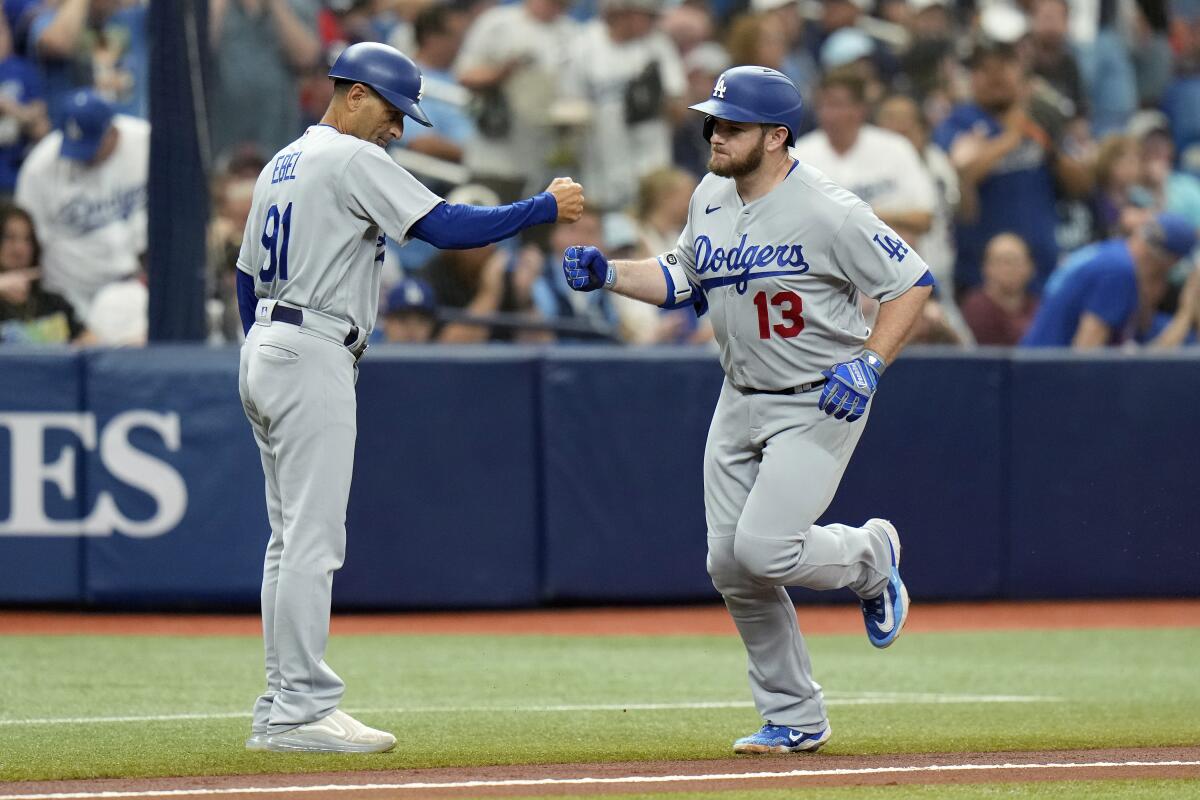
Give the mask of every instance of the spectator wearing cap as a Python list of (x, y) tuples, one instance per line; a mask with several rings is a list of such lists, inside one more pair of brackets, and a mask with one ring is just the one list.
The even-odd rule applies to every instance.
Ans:
[(869, 0), (822, 0), (820, 7), (820, 15), (815, 24), (805, 26), (805, 35), (806, 44), (814, 61), (818, 59), (821, 47), (827, 38), (840, 29), (854, 27), (862, 14), (867, 10), (870, 4)]
[(455, 78), (451, 70), (460, 49), (468, 21), (467, 11), (449, 5), (431, 4), (418, 13), (413, 25), (417, 48), (413, 57), (423, 76), (421, 107), (432, 123), (432, 127), (412, 126), (397, 144), (418, 152), (452, 162), (462, 162), (465, 152), (477, 137), (476, 125), (467, 110), (471, 95)]
[(143, 120), (114, 113), (113, 108), (95, 92), (83, 89), (69, 98), (62, 128), (47, 135), (31, 152), (18, 174), (15, 201), (29, 212), (41, 237), (44, 287), (69, 299), (78, 316), (91, 326), (88, 314), (94, 296), (107, 284), (137, 275), (147, 243), (147, 184), (150, 125)]
[(869, 35), (857, 28), (842, 28), (830, 35), (821, 46), (819, 55), (821, 69), (826, 75), (834, 71), (858, 75), (865, 87), (864, 95), (868, 108), (874, 108), (887, 92), (873, 58), (875, 44)]
[(59, 295), (44, 289), (40, 279), (40, 250), (32, 217), (24, 210), (11, 204), (0, 205), (0, 343), (32, 343), (63, 344), (76, 338), (84, 331), (69, 303)]
[(983, 249), (991, 238), (1006, 230), (1017, 234), (1027, 243), (1035, 261), (1039, 286), (1054, 268), (1059, 257), (1055, 231), (1059, 186), (1068, 196), (1086, 196), (1092, 187), (1089, 168), (1059, 148), (1059, 142), (1037, 121), (1027, 103), (1028, 85), (1014, 45), (989, 39), (977, 42), (968, 60), (972, 99), (956, 107), (934, 132), (934, 141), (948, 153), (960, 177), (961, 204), (956, 229), (957, 262), (955, 283), (960, 291), (980, 285)]
[(1138, 344), (1146, 344), (1156, 348), (1170, 348), (1182, 345), (1195, 345), (1200, 343), (1200, 268), (1191, 263), (1191, 270), (1178, 294), (1174, 299), (1175, 304), (1173, 310), (1165, 310), (1163, 304), (1142, 313), (1135, 337)]
[(585, 24), (573, 51), (566, 72), (566, 95), (586, 101), (591, 109), (591, 118), (583, 134), (580, 163), (581, 183), (588, 187), (588, 203), (605, 210), (620, 210), (634, 203), (640, 178), (671, 163), (672, 122), (684, 118), (687, 83), (683, 63), (672, 40), (654, 26), (663, 0), (601, 0), (601, 17)]
[[(871, 0), (820, 0), (820, 15), (814, 24), (806, 25), (804, 29), (805, 45), (814, 61), (819, 63), (822, 49), (826, 41), (839, 30), (857, 28), (862, 17), (870, 11), (874, 4)], [(899, 70), (899, 62), (895, 54), (881, 40), (871, 38), (873, 50), (871, 57), (879, 74), (885, 82), (889, 83)]]
[(963, 299), (961, 311), (978, 345), (1013, 346), (1018, 344), (1029, 328), (1038, 306), (1038, 299), (1028, 290), (1034, 274), (1034, 266), (1027, 247), (1019, 237), (1011, 233), (1002, 233), (993, 238), (985, 249), (982, 286), (969, 291)]
[(45, 81), (45, 91), (52, 125), (61, 126), (67, 112), (69, 99), (76, 90), (90, 88), (98, 92), (118, 113), (145, 118), (148, 112), (148, 37), (146, 29), (147, 5), (140, 3), (127, 3), (120, 0), (61, 0), (55, 3), (45, 3), (30, 23), (28, 38), (31, 56), (37, 60)]
[(902, 135), (866, 123), (868, 112), (863, 79), (851, 71), (837, 70), (825, 76), (821, 83), (817, 113), (820, 128), (798, 139), (791, 151), (794, 157), (816, 168), (870, 205), (877, 216), (909, 242), (915, 242), (930, 230), (936, 203), (933, 184), (912, 143)]
[(50, 130), (41, 79), (32, 63), (16, 54), (12, 48), (12, 38), (5, 15), (0, 14), (0, 197), (10, 197), (14, 189), (18, 170), (30, 148)]
[(554, 176), (546, 157), (554, 151), (556, 142), (549, 111), (561, 97), (561, 76), (577, 38), (578, 24), (566, 14), (568, 0), (524, 0), (520, 2), (494, 6), (481, 13), (468, 29), (453, 69), (458, 81), (475, 95), (475, 116), (479, 133), (478, 146), (467, 149), (464, 162), (473, 176), (497, 190), (503, 200), (511, 200), (545, 185)]
[(387, 295), (382, 322), (383, 342), (390, 343), (421, 344), (432, 341), (436, 325), (436, 313), (437, 303), (432, 287), (424, 280), (407, 276), (393, 286)]
[(1187, 219), (1164, 211), (1126, 238), (1110, 240), (1083, 248), (1070, 256), (1046, 284), (1039, 309), (1030, 328), (1020, 343), (1025, 346), (1070, 346), (1077, 349), (1087, 349), (1131, 341), (1135, 335), (1139, 320), (1150, 316), (1163, 296), (1167, 273), (1174, 264), (1191, 253), (1196, 244), (1196, 229)]
[(301, 122), (300, 96), (297, 78), (321, 60), (321, 47), (316, 31), (319, 0), (209, 0), (209, 27), (213, 84), (208, 108), (213, 151), (219, 155), (244, 142), (252, 142), (265, 152), (273, 153), (294, 139)]

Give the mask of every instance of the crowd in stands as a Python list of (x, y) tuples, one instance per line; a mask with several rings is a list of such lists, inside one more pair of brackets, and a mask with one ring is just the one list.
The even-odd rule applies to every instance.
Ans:
[[(740, 64), (768, 65), (792, 77), (806, 98), (805, 123), (792, 152), (861, 197), (926, 259), (939, 285), (913, 335), (915, 341), (955, 345), (1176, 347), (1195, 343), (1200, 325), (1200, 286), (1194, 253), (1200, 220), (1200, 0), (516, 0), (209, 0), (207, 105), (214, 161), (208, 262), (211, 341), (239, 341), (233, 274), (255, 179), (269, 157), (321, 117), (334, 87), (324, 75), (343, 47), (359, 41), (386, 41), (413, 57), (425, 74), (422, 104), (434, 127), (408, 126), (391, 154), (431, 188), (452, 201), (495, 206), (538, 191), (555, 175), (571, 175), (583, 183), (590, 209), (577, 223), (530, 231), (527, 237), (472, 251), (439, 251), (421, 242), (389, 243), (376, 337), (381, 341), (444, 343), (590, 341), (707, 345), (712, 329), (689, 311), (663, 311), (602, 292), (567, 292), (558, 265), (565, 245), (595, 244), (614, 257), (649, 257), (674, 247), (708, 157), (700, 116), (686, 107), (707, 98), (722, 70)], [(136, 344), (146, 341), (147, 7), (145, 0), (3, 0), (0, 39), (0, 341)]]

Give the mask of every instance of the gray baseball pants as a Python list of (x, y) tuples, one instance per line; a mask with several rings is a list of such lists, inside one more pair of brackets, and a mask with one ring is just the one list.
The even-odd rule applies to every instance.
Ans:
[(261, 311), (241, 350), (239, 384), (241, 400), (261, 454), (271, 535), (266, 549), (261, 597), (267, 688), (254, 705), (253, 732), (274, 734), (323, 718), (336, 708), (344, 693), (344, 683), (324, 661), (329, 631), (333, 574), (343, 563), (346, 539), (345, 519), (351, 480), (356, 431), (356, 360), (342, 343), (304, 328), (264, 318)]
[(839, 524), (819, 526), (814, 523), (830, 503), (866, 423), (866, 416), (852, 424), (832, 418), (817, 407), (820, 389), (797, 395), (775, 395), (743, 391), (725, 380), (707, 439), (704, 467), (705, 503), (708, 532), (708, 572), (724, 600), (747, 650), (749, 679), (756, 707), (764, 721), (817, 733), (829, 723), (820, 685), (813, 680), (810, 660), (791, 599), (783, 587), (794, 586), (825, 590), (847, 587), (866, 599), (881, 594), (890, 575), (890, 545), (882, 532)]

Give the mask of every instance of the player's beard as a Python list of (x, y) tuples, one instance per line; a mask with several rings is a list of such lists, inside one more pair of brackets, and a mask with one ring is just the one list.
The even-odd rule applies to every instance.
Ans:
[(760, 141), (747, 154), (740, 159), (731, 158), (722, 166), (718, 166), (711, 156), (707, 166), (708, 170), (719, 177), (730, 178), (739, 178), (750, 174), (757, 170), (761, 164), (765, 153), (765, 131), (760, 130)]

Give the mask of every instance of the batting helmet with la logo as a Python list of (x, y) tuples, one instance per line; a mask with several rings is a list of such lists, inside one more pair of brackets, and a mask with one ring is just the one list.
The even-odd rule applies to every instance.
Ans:
[(727, 70), (718, 77), (711, 96), (707, 101), (690, 107), (707, 115), (704, 128), (705, 139), (710, 139), (716, 119), (743, 122), (776, 124), (787, 128), (789, 134), (788, 145), (793, 144), (801, 123), (803, 103), (799, 90), (788, 77), (776, 70), (760, 66), (739, 66)]

